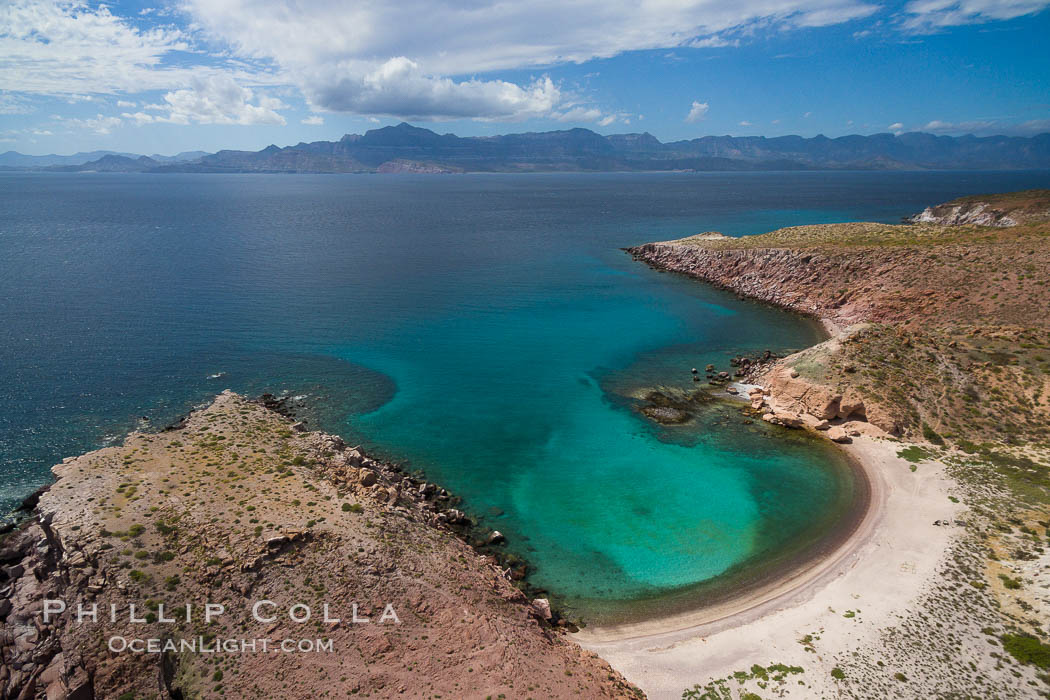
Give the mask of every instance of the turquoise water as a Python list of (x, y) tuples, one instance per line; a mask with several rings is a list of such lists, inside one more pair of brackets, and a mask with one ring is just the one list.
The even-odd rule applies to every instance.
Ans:
[(106, 443), (134, 426), (160, 425), (224, 388), (303, 395), (311, 422), (407, 464), (462, 496), (467, 510), (508, 536), (510, 550), (525, 555), (534, 569), (530, 581), (588, 620), (628, 616), (640, 600), (671, 600), (726, 572), (747, 573), (758, 563), (786, 558), (829, 531), (848, 509), (854, 484), (840, 457), (825, 445), (745, 422), (733, 407), (712, 406), (687, 425), (663, 429), (636, 412), (638, 390), (657, 385), (693, 387), (689, 370), (745, 351), (798, 349), (819, 339), (813, 323), (633, 262), (620, 247), (715, 229), (735, 236), (795, 224), (857, 219), (890, 220), (958, 195), (1047, 185), (1047, 173), (748, 173), (427, 177), (423, 176), (0, 175), (0, 402), (0, 498), (9, 506), (47, 479), (47, 468), (61, 458)]
[[(657, 274), (613, 249), (607, 256), (542, 259), (513, 273), (513, 294), (486, 294), (463, 301), (454, 312), (413, 323), (379, 340), (340, 348), (341, 356), (396, 378), (398, 392), (378, 410), (353, 418), (350, 428), (382, 451), (424, 466), (428, 475), (456, 490), (489, 527), (500, 529), (537, 569), (531, 580), (588, 610), (588, 601), (622, 600), (651, 595), (713, 577), (757, 553), (791, 541), (806, 531), (808, 514), (839, 506), (842, 463), (819, 444), (794, 443), (761, 453), (747, 444), (761, 438), (733, 412), (712, 410), (710, 416), (733, 415), (727, 426), (691, 425), (671, 431), (658, 429), (630, 408), (633, 390), (649, 385), (692, 386), (690, 367), (710, 361), (728, 368), (727, 356), (742, 349), (801, 347), (817, 340), (817, 329), (800, 319), (701, 287), (693, 281)], [(768, 487), (756, 480), (771, 472), (779, 482), (773, 501), (763, 503), (755, 492)], [(778, 521), (776, 533), (762, 531), (768, 517)], [(564, 283), (529, 283), (553, 277)], [(747, 331), (748, 338), (735, 337), (734, 329)]]

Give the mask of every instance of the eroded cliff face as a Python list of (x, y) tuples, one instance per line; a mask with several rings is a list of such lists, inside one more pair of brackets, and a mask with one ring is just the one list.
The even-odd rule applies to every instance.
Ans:
[[(478, 554), (451, 531), (466, 519), (445, 490), (410, 477), (329, 435), (310, 432), (262, 406), (226, 392), (177, 429), (156, 434), (133, 433), (123, 444), (70, 459), (53, 469), (58, 480), (39, 500), (33, 521), (0, 540), (0, 620), (0, 696), (7, 698), (226, 697), (316, 698), (322, 693), (379, 697), (634, 697), (636, 691), (605, 663), (567, 640), (545, 602), (531, 603), (494, 559)], [(113, 639), (118, 647), (133, 640), (157, 640), (161, 653), (112, 650)], [(213, 651), (224, 640), (256, 641), (251, 652)], [(166, 641), (191, 642), (211, 651), (163, 650)], [(63, 601), (66, 609), (43, 619), (46, 600)], [(77, 605), (99, 610), (97, 620), (77, 620)], [(292, 619), (296, 604), (309, 607), (309, 621)], [(208, 622), (204, 605), (223, 605), (223, 612)], [(285, 652), (282, 641), (293, 640), (295, 649)], [(264, 601), (258, 620), (252, 607)]]
[(973, 225), (1006, 228), (1016, 226), (1022, 223), (1033, 223), (1050, 219), (1050, 190), (1030, 190), (1011, 193), (965, 197), (932, 207), (928, 207), (920, 213), (907, 219), (911, 223), (929, 223), (950, 226)]
[(980, 202), (971, 204), (951, 205), (947, 204), (934, 207), (928, 207), (920, 213), (907, 220), (912, 223), (931, 223), (943, 225), (975, 225), (999, 227), (1010, 227), (1015, 226), (1019, 223), (1004, 211), (990, 207), (987, 203)]

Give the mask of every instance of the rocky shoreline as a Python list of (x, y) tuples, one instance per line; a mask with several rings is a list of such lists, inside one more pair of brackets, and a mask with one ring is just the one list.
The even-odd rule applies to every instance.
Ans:
[[(837, 443), (847, 443), (861, 434), (879, 437), (898, 436), (902, 431), (893, 418), (877, 403), (868, 402), (854, 389), (839, 392), (805, 380), (790, 363), (807, 354), (805, 350), (786, 360), (767, 351), (756, 358), (737, 356), (730, 359), (730, 371), (718, 371), (714, 365), (707, 365), (705, 373), (709, 385), (726, 389), (731, 395), (739, 392), (730, 382), (746, 385), (746, 397), (752, 413), (769, 423), (793, 429), (806, 428)], [(661, 270), (686, 274), (740, 295), (816, 318), (832, 333), (831, 344), (841, 342), (848, 335), (838, 326), (835, 316), (823, 312), (804, 295), (783, 292), (766, 281), (762, 273), (752, 268), (766, 266), (804, 266), (812, 264), (815, 256), (788, 251), (749, 250), (745, 252), (717, 250), (679, 246), (673, 242), (647, 244), (626, 250), (636, 259)], [(706, 240), (719, 240), (708, 235)]]
[[(124, 444), (68, 459), (53, 469), (57, 481), (41, 494), (30, 518), (0, 540), (0, 659), (0, 696), (7, 698), (182, 697), (204, 695), (313, 697), (320, 677), (350, 693), (456, 696), (464, 679), (495, 694), (531, 684), (551, 697), (635, 697), (635, 691), (605, 664), (563, 637), (570, 625), (543, 599), (531, 600), (522, 589), (523, 565), (500, 557), (500, 533), (479, 532), (448, 491), (374, 459), (332, 435), (308, 431), (304, 424), (278, 414), (272, 398), (253, 403), (226, 391), (208, 406), (160, 433), (132, 433)], [(286, 610), (300, 601), (343, 606), (343, 623), (310, 623), (311, 638), (331, 640), (339, 655), (252, 654), (116, 653), (106, 642), (115, 638), (297, 637), (307, 630), (286, 618), (261, 626), (244, 611), (263, 598)], [(79, 625), (72, 613), (45, 622), (42, 613), (45, 599), (124, 610), (135, 604), (147, 620), (141, 626), (124, 617)], [(223, 604), (235, 618), (219, 626), (192, 619), (165, 626), (159, 603)], [(349, 601), (359, 602), (373, 624), (347, 625)], [(397, 625), (374, 623), (388, 605), (401, 617)]]
[[(789, 576), (768, 593), (745, 594), (720, 606), (621, 630), (586, 630), (576, 636), (655, 698), (748, 696), (809, 697), (1044, 697), (1050, 678), (1048, 555), (1042, 543), (1050, 534), (1050, 336), (1044, 269), (1050, 268), (1050, 190), (963, 198), (928, 210), (899, 225), (856, 223), (796, 227), (737, 239), (711, 233), (627, 249), (634, 258), (660, 270), (684, 274), (738, 294), (819, 319), (831, 336), (824, 342), (775, 361), (752, 363), (734, 387), (750, 404), (742, 410), (782, 427), (808, 430), (838, 443), (863, 466), (872, 483), (872, 504), (857, 532), (834, 553)], [(698, 681), (682, 695), (683, 677)]]

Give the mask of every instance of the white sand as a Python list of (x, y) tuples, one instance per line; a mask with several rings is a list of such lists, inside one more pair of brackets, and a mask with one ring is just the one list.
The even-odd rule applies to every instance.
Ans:
[[(902, 443), (863, 437), (844, 447), (864, 468), (871, 482), (871, 505), (856, 531), (836, 551), (786, 579), (732, 602), (677, 617), (615, 628), (588, 628), (574, 636), (581, 645), (599, 654), (652, 699), (680, 698), (683, 690), (761, 664), (780, 663), (804, 667), (805, 673), (791, 679), (783, 689), (799, 697), (834, 695), (833, 656), (857, 648), (903, 616), (931, 579), (952, 538), (962, 527), (932, 525), (935, 520), (953, 520), (963, 507), (948, 500), (949, 481), (940, 463), (924, 462), (913, 473), (910, 463), (895, 456)], [(812, 643), (816, 652), (807, 652), (799, 640), (809, 633), (820, 638)], [(843, 617), (846, 611), (858, 611), (853, 617)], [(808, 685), (797, 685), (796, 677)]]

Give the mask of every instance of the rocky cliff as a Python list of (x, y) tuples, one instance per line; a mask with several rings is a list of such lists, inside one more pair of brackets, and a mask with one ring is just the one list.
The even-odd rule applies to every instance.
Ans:
[(635, 697), (635, 690), (598, 658), (568, 641), (545, 601), (533, 602), (511, 583), (510, 571), (475, 551), (452, 532), (468, 520), (444, 489), (409, 477), (328, 435), (311, 432), (261, 405), (227, 392), (172, 431), (130, 434), (124, 444), (68, 459), (53, 469), (58, 480), (40, 498), (31, 521), (0, 540), (0, 655), (0, 696), (7, 698), (271, 697), (314, 698), (322, 691), (334, 697)]
[(1013, 193), (965, 197), (932, 207), (928, 207), (918, 214), (907, 219), (907, 223), (930, 223), (949, 226), (970, 225), (1002, 227), (1015, 226), (1022, 222), (1027, 223), (1050, 220), (1050, 190), (1030, 190)]
[(632, 255), (660, 269), (687, 274), (732, 291), (821, 319), (835, 337), (766, 369), (761, 379), (770, 387), (772, 402), (788, 412), (787, 421), (804, 414), (823, 427), (852, 422), (850, 428), (922, 438), (944, 433), (962, 438), (1047, 442), (1050, 435), (1050, 319), (1045, 312), (1050, 300), (1045, 271), (1050, 268), (1050, 225), (1035, 213), (1050, 208), (1050, 191), (972, 199), (970, 212), (1011, 204), (1017, 225), (1009, 227), (967, 225), (858, 223), (794, 227), (761, 235), (731, 238), (711, 233), (629, 249)]

